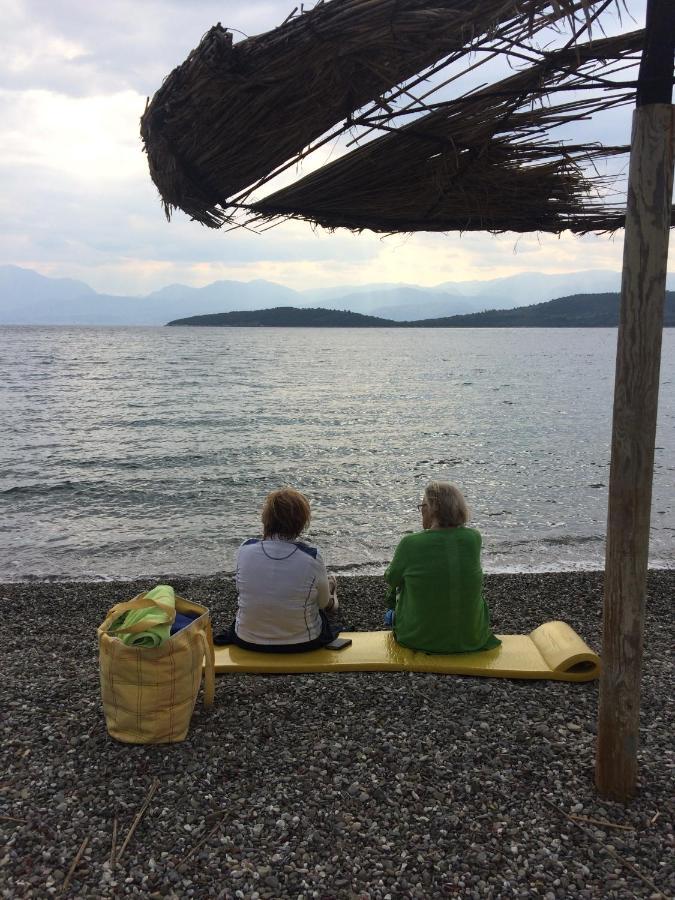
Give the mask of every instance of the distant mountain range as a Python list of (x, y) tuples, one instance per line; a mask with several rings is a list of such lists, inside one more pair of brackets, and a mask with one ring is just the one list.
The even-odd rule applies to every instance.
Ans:
[[(239, 311), (189, 317), (168, 322), (168, 326), (232, 327), (393, 327), (455, 328), (460, 327), (610, 327), (618, 325), (620, 295), (616, 293), (581, 294), (508, 310), (494, 310), (463, 315), (403, 322), (341, 310), (314, 308), (279, 307), (265, 310)], [(664, 326), (675, 326), (675, 292), (666, 292)]]
[[(299, 292), (281, 285), (261, 280), (247, 282), (218, 281), (201, 288), (173, 284), (144, 296), (121, 296), (98, 293), (82, 281), (48, 278), (32, 270), (13, 266), (0, 266), (0, 324), (162, 325), (168, 321), (191, 316), (236, 311), (256, 311), (281, 307), (338, 309), (400, 322), (477, 313), (486, 310), (504, 310), (575, 294), (603, 293), (619, 291), (621, 274), (605, 270), (549, 275), (533, 272), (487, 281), (446, 282), (430, 288), (405, 284), (378, 284), (324, 288)], [(668, 287), (675, 288), (675, 275), (670, 275)]]

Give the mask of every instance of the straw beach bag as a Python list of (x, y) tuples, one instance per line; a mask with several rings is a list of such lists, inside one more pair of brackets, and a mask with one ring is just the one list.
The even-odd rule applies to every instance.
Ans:
[[(203, 701), (205, 706), (211, 706), (214, 696), (214, 655), (209, 611), (204, 607), (175, 595), (175, 610), (141, 593), (132, 600), (114, 605), (98, 629), (100, 671), (102, 702), (109, 736), (123, 742), (144, 744), (180, 742), (186, 738), (201, 681), (203, 664), (205, 682)], [(172, 623), (177, 613), (198, 615), (193, 621), (156, 647), (127, 646), (121, 639), (109, 633), (114, 622), (127, 611), (153, 607), (164, 612), (166, 622)]]

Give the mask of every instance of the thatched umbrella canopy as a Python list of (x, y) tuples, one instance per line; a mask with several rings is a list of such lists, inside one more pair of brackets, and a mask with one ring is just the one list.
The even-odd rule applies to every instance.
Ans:
[(160, 192), (167, 217), (178, 207), (205, 225), (217, 227), (229, 220), (228, 203), (238, 193), (270, 175), (277, 167), (300, 154), (315, 139), (371, 101), (380, 102), (383, 94), (439, 60), (460, 56), (486, 41), (492, 46), (511, 46), (549, 23), (606, 5), (614, 0), (479, 0), (336, 0), (289, 19), (274, 31), (233, 44), (232, 35), (218, 24), (209, 31), (185, 62), (172, 72), (147, 107), (141, 121), (141, 133), (148, 156), (151, 175)]
[[(260, 219), (301, 218), (328, 228), (345, 227), (355, 231), (393, 232), (475, 230), (526, 232), (536, 230), (558, 233), (567, 229), (578, 233), (615, 230), (623, 225), (624, 206), (591, 199), (592, 188), (603, 188), (603, 180), (597, 175), (584, 176), (582, 168), (598, 158), (627, 152), (629, 148), (552, 144), (542, 137), (551, 129), (632, 99), (633, 91), (593, 79), (609, 60), (625, 60), (642, 47), (642, 30), (548, 54), (543, 61), (492, 86), (442, 105), (406, 126), (389, 132), (300, 180), (247, 208)], [(543, 104), (544, 99), (595, 85), (595, 93), (566, 102)]]

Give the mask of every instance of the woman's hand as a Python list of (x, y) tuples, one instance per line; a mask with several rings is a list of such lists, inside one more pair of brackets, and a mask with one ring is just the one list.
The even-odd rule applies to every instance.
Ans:
[(329, 596), (329, 602), (325, 609), (326, 613), (334, 612), (339, 607), (337, 596), (337, 585), (336, 578), (333, 574), (328, 576)]

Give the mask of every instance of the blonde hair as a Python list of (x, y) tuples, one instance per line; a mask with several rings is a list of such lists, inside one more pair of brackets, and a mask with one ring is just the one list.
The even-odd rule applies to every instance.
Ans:
[(454, 485), (448, 482), (434, 481), (428, 484), (425, 490), (424, 496), (431, 513), (441, 527), (452, 527), (466, 524), (469, 518), (469, 511), (461, 491)]
[(311, 515), (309, 500), (300, 492), (288, 486), (268, 494), (264, 504), (261, 516), (265, 537), (277, 536), (293, 540), (298, 537), (310, 521)]

